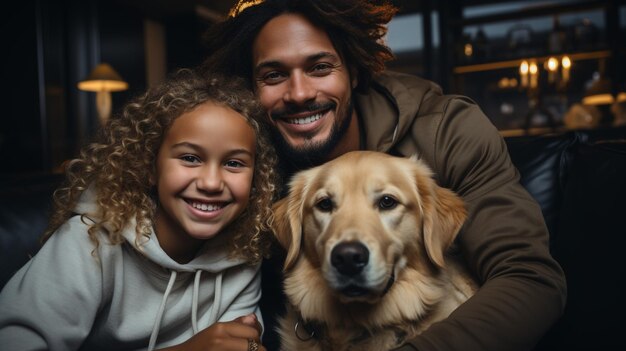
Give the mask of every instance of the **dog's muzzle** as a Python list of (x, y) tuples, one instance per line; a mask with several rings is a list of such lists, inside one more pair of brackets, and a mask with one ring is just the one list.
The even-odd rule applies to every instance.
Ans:
[[(346, 297), (352, 297), (356, 298), (373, 293), (371, 289), (363, 285), (363, 275), (364, 268), (369, 264), (369, 250), (365, 245), (358, 241), (350, 241), (337, 244), (332, 250), (330, 257), (331, 264), (343, 279), (350, 281), (347, 285), (339, 289), (339, 292)], [(386, 294), (393, 284), (395, 280), (395, 270), (393, 270), (382, 295)]]

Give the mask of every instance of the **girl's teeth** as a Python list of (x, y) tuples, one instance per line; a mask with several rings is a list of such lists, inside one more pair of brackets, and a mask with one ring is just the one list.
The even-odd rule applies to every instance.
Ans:
[(192, 207), (204, 211), (214, 211), (219, 209), (222, 207), (219, 205), (215, 204), (195, 203), (196, 202), (192, 203)]

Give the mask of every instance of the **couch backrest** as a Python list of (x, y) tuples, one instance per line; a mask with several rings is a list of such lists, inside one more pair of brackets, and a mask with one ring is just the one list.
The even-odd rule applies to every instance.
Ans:
[(40, 246), (39, 240), (47, 225), (52, 202), (52, 195), (57, 186), (61, 183), (63, 176), (55, 174), (49, 175), (22, 177), (18, 179), (0, 181), (0, 290), (12, 275), (27, 262), (29, 258), (37, 252)]
[(546, 136), (506, 138), (512, 160), (520, 172), (522, 183), (539, 204), (543, 212), (550, 234), (550, 250), (563, 269), (567, 280), (568, 299), (564, 314), (537, 346), (535, 351), (569, 349), (624, 349), (626, 342), (621, 336), (622, 326), (626, 324), (626, 302), (622, 295), (626, 277), (626, 255), (623, 251), (626, 246), (626, 127), (607, 130), (582, 130)]
[[(625, 349), (626, 341), (623, 337), (623, 328), (626, 324), (626, 301), (623, 296), (626, 278), (626, 141), (599, 141), (591, 144), (584, 143), (578, 146), (563, 193), (558, 233), (553, 242), (552, 254), (562, 267), (567, 279), (568, 299), (564, 315), (544, 341), (547, 350), (559, 349), (602, 350)], [(552, 345), (547, 344), (552, 339)]]
[(574, 152), (582, 140), (580, 135), (576, 133), (557, 134), (538, 137), (526, 136), (510, 138), (505, 138), (512, 161), (520, 173), (520, 182), (537, 202), (540, 206), (552, 239), (557, 231), (563, 188)]

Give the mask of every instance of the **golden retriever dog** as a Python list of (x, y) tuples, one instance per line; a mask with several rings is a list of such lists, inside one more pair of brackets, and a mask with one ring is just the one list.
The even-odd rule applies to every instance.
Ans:
[(279, 329), (283, 350), (295, 351), (318, 350), (390, 350), (447, 316), (474, 293), (477, 286), (461, 265), (447, 253), (466, 217), (466, 210), (460, 197), (435, 183), (429, 168), (419, 160), (392, 156), (379, 152), (355, 151), (344, 155), (320, 166), (296, 174), (289, 184), (289, 195), (275, 204), (274, 232), (280, 244), (286, 249), (284, 290), (288, 299), (287, 314), (281, 318)]

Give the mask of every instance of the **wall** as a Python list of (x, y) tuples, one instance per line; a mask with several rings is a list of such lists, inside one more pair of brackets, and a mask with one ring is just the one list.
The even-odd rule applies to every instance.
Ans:
[(59, 0), (54, 2), (38, 0), (23, 0), (12, 5), (13, 10), (3, 12), (0, 22), (2, 27), (0, 35), (4, 46), (0, 79), (3, 83), (0, 104), (4, 109), (0, 129), (0, 181), (25, 175), (56, 172), (65, 160), (75, 157), (80, 147), (91, 139), (97, 127), (97, 120), (93, 93), (79, 91), (76, 85), (100, 62), (109, 62), (129, 84), (129, 91), (113, 94), (114, 112), (130, 97), (145, 89), (145, 63), (143, 37), (143, 17), (137, 12), (112, 2), (92, 0)]

